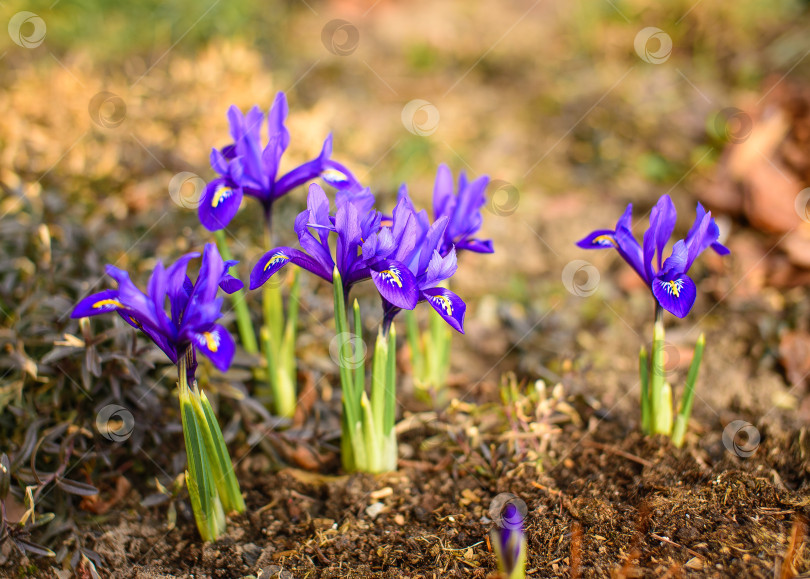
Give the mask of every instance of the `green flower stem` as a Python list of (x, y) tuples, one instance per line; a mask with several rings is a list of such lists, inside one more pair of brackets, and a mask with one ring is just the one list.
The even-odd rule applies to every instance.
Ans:
[[(285, 316), (280, 285), (266, 283), (262, 289), (262, 299), (263, 323), (260, 333), (262, 348), (267, 368), (267, 383), (273, 400), (275, 413), (280, 416), (290, 418), (294, 415), (297, 402), (297, 370), (295, 356), (295, 347), (299, 306), (300, 283), (297, 275), (294, 271), (290, 295), (288, 312)], [(264, 237), (266, 249), (272, 249), (272, 237), (269, 218), (265, 220)]]
[(293, 278), (289, 298), (286, 322), (284, 328), (284, 334), (275, 357), (278, 365), (273, 384), (273, 394), (276, 401), (276, 411), (279, 416), (293, 417), (297, 403), (297, 367), (295, 355), (295, 350), (297, 335), (297, 324), (299, 311), (300, 281), (297, 270), (292, 270), (291, 274)]
[[(245, 299), (245, 290), (242, 289), (230, 295), (234, 307), (240, 339), (243, 347), (248, 354), (257, 354), (259, 350), (255, 331), (251, 321), (250, 314)], [(229, 250), (223, 229), (214, 232), (215, 240), (220, 253), (225, 261), (232, 259), (232, 255)]]
[(692, 362), (687, 377), (686, 388), (682, 398), (680, 406), (672, 433), (672, 438), (673, 444), (677, 447), (682, 447), (688, 424), (692, 411), (695, 393), (695, 387), (702, 359), (705, 346), (705, 335), (701, 333), (699, 337), (696, 345)]
[[(414, 310), (405, 310), (401, 315), (405, 316), (406, 324), (406, 331), (410, 352), (412, 373), (415, 382), (421, 382), (425, 374), (425, 365), (423, 347), (419, 330), (418, 320)], [(416, 385), (421, 388), (421, 383)]]
[(649, 381), (650, 397), (650, 417), (652, 434), (670, 434), (672, 409), (670, 404), (669, 410), (665, 408), (665, 386), (663, 353), (665, 334), (663, 320), (663, 309), (660, 304), (656, 304), (656, 310), (650, 366), (650, 377)]
[(429, 311), (431, 347), (426, 350), (427, 372), (429, 384), (434, 391), (435, 403), (442, 407), (447, 397), (446, 385), (449, 368), (449, 358), (452, 335), (452, 330), (438, 313), (433, 310)]

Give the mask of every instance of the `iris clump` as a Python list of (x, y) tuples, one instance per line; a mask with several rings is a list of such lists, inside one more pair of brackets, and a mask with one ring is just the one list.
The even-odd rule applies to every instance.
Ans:
[(705, 344), (703, 333), (699, 337), (676, 419), (673, 422), (672, 387), (665, 379), (663, 356), (664, 336), (663, 312), (667, 311), (682, 319), (693, 309), (698, 289), (688, 272), (701, 252), (710, 248), (720, 255), (727, 255), (730, 251), (718, 241), (720, 233), (719, 228), (709, 212), (698, 202), (695, 220), (686, 237), (675, 242), (669, 256), (664, 258), (665, 249), (675, 229), (677, 214), (671, 198), (664, 194), (650, 212), (650, 226), (644, 234), (641, 245), (631, 232), (632, 204), (628, 204), (625, 212), (618, 221), (614, 230), (602, 229), (593, 232), (576, 244), (583, 249), (614, 248), (642, 279), (650, 290), (655, 303), (655, 320), (651, 355), (642, 347), (640, 358), (642, 429), (649, 434), (664, 434), (671, 437), (676, 446), (682, 445), (694, 399), (695, 386)]
[[(359, 183), (345, 166), (332, 159), (332, 134), (326, 136), (320, 153), (314, 158), (280, 175), (282, 158), (290, 143), (290, 134), (284, 123), (288, 114), (287, 98), (283, 92), (279, 92), (266, 116), (257, 106), (243, 114), (235, 105), (227, 113), (232, 142), (220, 149), (213, 148), (209, 161), (218, 176), (206, 185), (198, 210), (200, 222), (213, 233), (223, 255), (230, 255), (223, 230), (236, 215), (245, 196), (255, 199), (261, 206), (265, 247), (269, 249), (274, 246), (272, 227), (272, 215), (275, 202), (296, 188), (319, 177), (338, 188), (359, 189)], [(295, 347), (297, 331), (299, 287), (297, 277), (293, 276), (286, 313), (279, 285), (267, 285), (263, 291), (263, 323), (260, 329), (260, 347), (242, 291), (234, 295), (234, 305), (241, 342), (246, 351), (251, 354), (263, 353), (265, 362), (264, 376), (277, 415), (289, 418), (293, 415), (297, 401)], [(266, 124), (266, 135), (263, 139), (263, 128)]]
[(190, 260), (200, 257), (199, 253), (188, 253), (166, 268), (158, 261), (149, 280), (147, 294), (138, 289), (124, 270), (107, 265), (107, 274), (118, 282), (118, 289), (108, 289), (81, 299), (70, 316), (77, 318), (115, 312), (130, 325), (146, 334), (177, 366), (180, 405), (188, 462), (186, 480), (198, 529), (204, 540), (214, 540), (225, 531), (225, 513), (244, 512), (245, 506), (225, 443), (212, 407), (205, 394), (198, 389), (196, 380), (197, 354), (205, 355), (219, 371), (227, 371), (234, 355), (235, 343), (227, 330), (216, 321), (222, 316), (222, 298), (217, 297), (218, 289), (232, 293), (242, 288), (242, 282), (230, 275), (228, 270), (235, 262), (223, 261), (214, 244), (206, 244), (202, 258), (202, 262), (196, 282), (192, 283), (186, 272)]
[[(429, 253), (436, 252), (443, 258), (452, 255), (452, 263), (456, 264), (456, 253), (466, 251), (478, 253), (494, 253), (492, 241), (475, 238), (483, 223), (482, 209), (486, 203), (486, 190), (490, 179), (486, 175), (470, 181), (463, 171), (459, 174), (457, 185), (448, 166), (441, 164), (437, 171), (433, 194), (433, 211), (434, 223), (441, 231), (434, 231)], [(449, 364), (452, 333), (446, 324), (442, 323), (442, 312), (438, 311), (430, 316), (429, 331), (424, 333), (420, 331), (417, 319), (413, 313), (408, 313), (406, 321), (407, 332), (415, 385), (422, 397), (432, 397), (439, 406), (446, 400), (446, 386)], [(425, 212), (420, 221), (421, 230), (425, 230), (428, 218)], [(407, 187), (403, 185), (400, 190), (400, 198), (408, 198)], [(444, 278), (440, 283), (446, 285)]]
[[(427, 302), (449, 326), (462, 333), (466, 306), (456, 294), (439, 285), (456, 273), (456, 257), (453, 248), (444, 257), (438, 250), (444, 237), (448, 219), (442, 218), (431, 224), (425, 212), (417, 212), (407, 195), (401, 197), (390, 219), (374, 208), (374, 197), (366, 190), (336, 194), (334, 213), (324, 190), (319, 185), (311, 184), (307, 209), (297, 216), (294, 226), (301, 249), (284, 246), (268, 251), (253, 268), (250, 281), (251, 290), (260, 287), (290, 263), (302, 268), (332, 284), (335, 314), (337, 354), (342, 390), (342, 457), (344, 468), (349, 471), (381, 472), (397, 469), (397, 449), (394, 428), (396, 405), (396, 335), (394, 320), (400, 310), (413, 310), (420, 302)], [(366, 387), (365, 365), (353, 355), (357, 339), (362, 339), (363, 329), (358, 301), (352, 305), (353, 333), (350, 329), (347, 305), (351, 291), (358, 283), (371, 280), (380, 297), (384, 317), (377, 331), (371, 373), (370, 397)]]

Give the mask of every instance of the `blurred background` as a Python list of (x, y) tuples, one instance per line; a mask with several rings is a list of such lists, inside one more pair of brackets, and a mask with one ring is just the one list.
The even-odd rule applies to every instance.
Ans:
[[(196, 218), (195, 204), (201, 182), (213, 177), (207, 155), (229, 141), (225, 112), (230, 105), (268, 109), (277, 90), (289, 95), (291, 144), (285, 160), (290, 166), (315, 156), (327, 132), (335, 134), (334, 155), (377, 193), (383, 210), (393, 207), (399, 185), (405, 181), (417, 202), (429, 208), (436, 167), (445, 162), (457, 173), (492, 177), (482, 237), (494, 239), (495, 255), (463, 255), (454, 288), (469, 302), (467, 335), (454, 340), (458, 397), (487, 397), (504, 370), (557, 383), (606, 411), (635, 412), (638, 393), (636, 366), (638, 347), (650, 338), (653, 306), (643, 286), (614, 252), (582, 252), (573, 243), (595, 228), (611, 228), (629, 201), (634, 203), (639, 235), (648, 211), (662, 193), (670, 193), (679, 211), (678, 234), (688, 231), (699, 198), (715, 211), (732, 257), (705, 256), (694, 271), (700, 291), (694, 311), (685, 321), (670, 319), (668, 368), (682, 376), (700, 329), (710, 338), (694, 414), (711, 422), (734, 406), (779, 412), (801, 406), (810, 340), (807, 331), (807, 198), (810, 121), (808, 14), (806, 2), (753, 0), (744, 2), (603, 0), (561, 2), (310, 0), (259, 3), (236, 0), (119, 3), (96, 0), (7, 0), (0, 6), (9, 32), (0, 36), (0, 203), (2, 246), (0, 305), (6, 313), (7, 368), (78, 327), (65, 314), (78, 297), (102, 283), (105, 262), (129, 270), (142, 287), (157, 257), (168, 261), (211, 240)], [(242, 211), (228, 231), (244, 278), (262, 250), (257, 212)], [(310, 319), (329, 320), (329, 289), (309, 279), (310, 299), (301, 339), (302, 358), (324, 330)], [(283, 243), (294, 243), (291, 220), (306, 205), (303, 188), (278, 203), (277, 231)]]

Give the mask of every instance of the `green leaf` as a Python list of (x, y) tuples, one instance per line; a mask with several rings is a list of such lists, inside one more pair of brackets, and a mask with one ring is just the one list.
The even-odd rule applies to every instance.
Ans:
[(687, 377), (685, 391), (681, 400), (680, 407), (672, 433), (672, 438), (673, 444), (677, 447), (681, 447), (684, 441), (689, 419), (691, 415), (694, 401), (696, 383), (702, 359), (705, 346), (705, 335), (701, 333), (698, 339), (695, 349), (693, 357)]
[(380, 440), (384, 433), (384, 425), (386, 402), (388, 386), (387, 381), (387, 372), (389, 353), (387, 340), (380, 329), (376, 339), (372, 364), (371, 385), (371, 410), (374, 422), (373, 426), (375, 433), (375, 439)]
[(45, 557), (55, 557), (55, 553), (46, 547), (20, 538), (11, 538), (20, 549), (32, 554)]
[(188, 462), (188, 469), (186, 473), (186, 481), (198, 529), (204, 541), (213, 541), (224, 531), (224, 527), (217, 524), (215, 509), (216, 492), (208, 471), (208, 461), (198, 422), (185, 380), (185, 364), (181, 363), (180, 368), (181, 384), (180, 401), (181, 415)]
[(91, 496), (96, 495), (100, 492), (96, 488), (88, 484), (65, 478), (57, 477), (55, 480), (55, 484), (63, 490), (69, 493), (81, 496)]
[(245, 512), (245, 504), (222, 433), (211, 406), (204, 392), (199, 395), (195, 404), (195, 411), (199, 405), (199, 412), (203, 413), (200, 420), (204, 425), (205, 440), (208, 459), (213, 471), (214, 479), (224, 507), (226, 511), (230, 512), (234, 511), (240, 513)]

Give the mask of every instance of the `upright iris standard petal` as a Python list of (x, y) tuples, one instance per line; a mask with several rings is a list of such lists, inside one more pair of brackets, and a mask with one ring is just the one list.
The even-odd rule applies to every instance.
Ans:
[(663, 195), (659, 200), (656, 206), (657, 220), (653, 228), (655, 232), (655, 250), (658, 256), (657, 267), (660, 271), (662, 267), (664, 250), (674, 230), (677, 218), (677, 214), (673, 203), (671, 199), (668, 195)]
[(466, 311), (466, 304), (459, 296), (445, 288), (437, 287), (425, 289), (421, 292), (422, 298), (429, 303), (438, 314), (454, 329), (460, 333), (464, 334), (463, 324)]
[(489, 176), (482, 176), (470, 182), (462, 171), (459, 176), (457, 190), (454, 184), (452, 173), (446, 165), (442, 164), (438, 169), (434, 186), (433, 200), (434, 220), (438, 221), (442, 217), (446, 216), (448, 220), (444, 238), (439, 250), (443, 256), (454, 246), (456, 249), (484, 253), (493, 253), (492, 240), (481, 240), (473, 237), (479, 230), (483, 222), (481, 210), (486, 203), (486, 189), (489, 182)]
[(226, 228), (238, 211), (243, 197), (242, 188), (223, 178), (218, 178), (207, 184), (200, 200), (198, 211), (199, 220), (208, 231), (217, 231)]
[(231, 294), (242, 289), (244, 285), (242, 281), (233, 276), (229, 272), (230, 268), (238, 264), (238, 261), (234, 260), (225, 260), (223, 267), (223, 273), (219, 281), (219, 286), (226, 294)]
[(422, 279), (423, 285), (422, 289), (434, 286), (453, 276), (457, 269), (457, 260), (454, 247), (446, 256), (442, 257), (439, 252), (435, 250)]
[(701, 252), (707, 248), (710, 247), (721, 256), (729, 254), (730, 250), (723, 245), (718, 241), (720, 234), (719, 228), (712, 218), (707, 228), (703, 233), (703, 236), (699, 236), (698, 232), (705, 215), (707, 213), (701, 203), (697, 203), (696, 219), (686, 238), (686, 243), (690, 246), (695, 244), (701, 247)]

